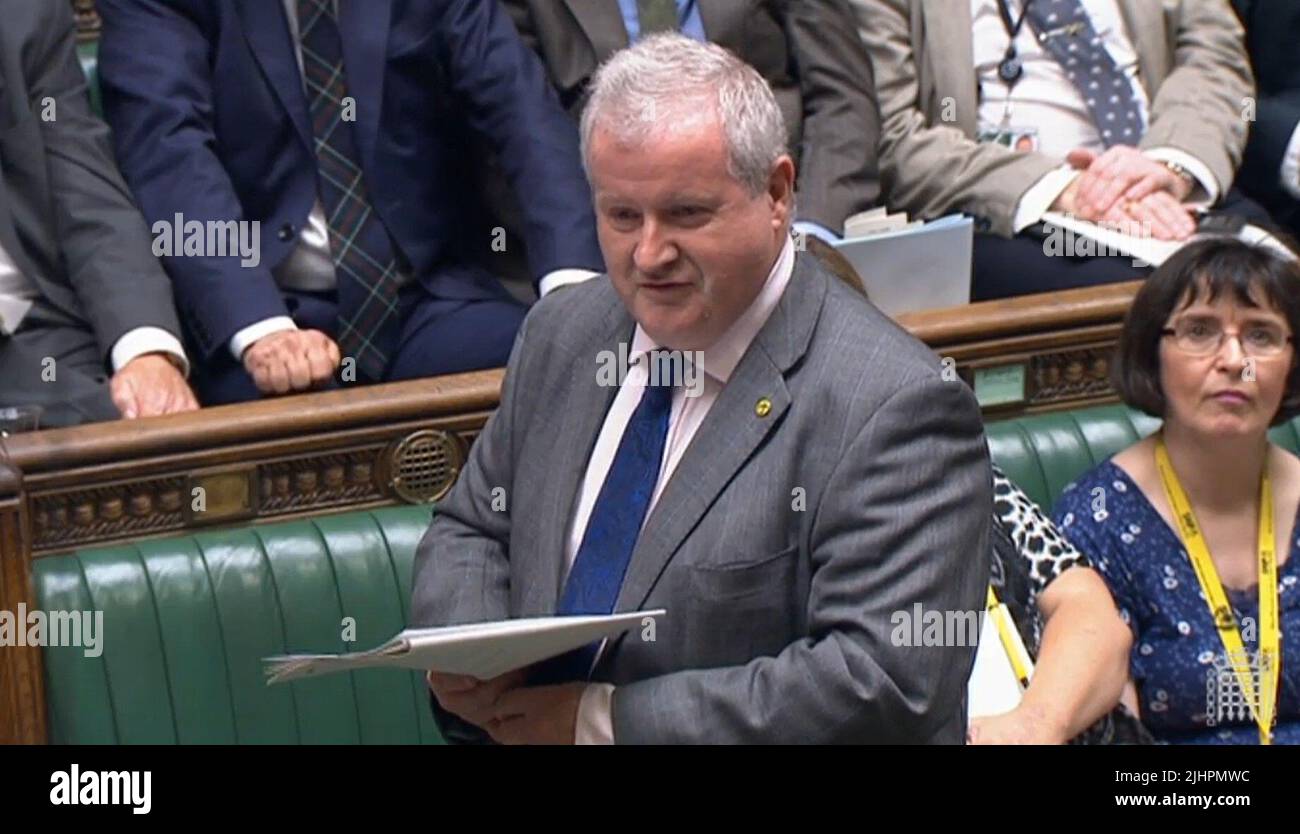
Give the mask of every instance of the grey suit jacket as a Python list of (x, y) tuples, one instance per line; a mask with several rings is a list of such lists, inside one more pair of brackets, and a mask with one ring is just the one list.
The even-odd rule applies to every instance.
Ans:
[[(1023, 194), (1062, 160), (1039, 153), (1015, 152), (993, 143), (976, 143), (978, 107), (969, 0), (850, 0), (858, 17), (861, 36), (871, 55), (884, 127), (880, 149), (882, 180), (888, 205), (929, 219), (960, 210), (985, 220), (993, 233), (1012, 235), (1014, 212)], [(1140, 147), (1174, 147), (1202, 160), (1213, 173), (1223, 194), (1230, 188), (1246, 142), (1248, 124), (1242, 116), (1246, 98), (1253, 95), (1253, 81), (1243, 44), (1241, 27), (1226, 0), (1118, 0), (1138, 56), (1140, 77), (1151, 102), (1149, 127)]]
[[(732, 51), (759, 71), (772, 87), (785, 118), (791, 149), (798, 164), (799, 216), (841, 233), (846, 217), (875, 205), (880, 195), (875, 151), (880, 134), (880, 120), (874, 97), (870, 62), (854, 32), (853, 18), (844, 0), (697, 0), (707, 39)], [(598, 65), (629, 43), (617, 0), (503, 0), (524, 40), (541, 55), (564, 104), (577, 117), (585, 103), (588, 83)]]
[[(113, 344), (128, 331), (141, 326), (157, 326), (181, 338), (169, 281), (152, 252), (151, 236), (118, 171), (110, 146), (108, 127), (90, 111), (85, 79), (76, 55), (73, 18), (69, 4), (60, 0), (4, 0), (0, 5), (4, 23), (0, 26), (0, 243), (22, 273), (34, 282), (46, 303), (93, 331), (106, 363)], [(53, 104), (52, 119), (45, 120), (47, 99)]]
[[(963, 383), (944, 380), (937, 356), (801, 253), (790, 285), (710, 411), (644, 524), (615, 610), (668, 609), (651, 643), (632, 632), (606, 646), (592, 679), (615, 683), (612, 714), (616, 742), (962, 742), (965, 730), (964, 687), (973, 662), (974, 647), (898, 647), (891, 640), (894, 612), (979, 610), (988, 580), (991, 473), (978, 405)], [(544, 299), (529, 312), (511, 358), (500, 403), (416, 552), (412, 619), (423, 626), (551, 614), (560, 595), (565, 543), (586, 463), (616, 389), (597, 386), (597, 355), (631, 339), (634, 324), (608, 279), (601, 277)], [(506, 512), (492, 510), (495, 487), (505, 489)], [(760, 417), (755, 403), (766, 396), (771, 412)]]

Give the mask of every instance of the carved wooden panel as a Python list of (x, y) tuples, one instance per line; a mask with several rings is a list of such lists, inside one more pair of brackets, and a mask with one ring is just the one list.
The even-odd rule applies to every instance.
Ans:
[(1031, 361), (1029, 403), (1033, 405), (1049, 404), (1075, 400), (1091, 399), (1113, 395), (1109, 372), (1114, 350), (1114, 345), (1089, 349), (1067, 350), (1035, 356)]
[(35, 550), (46, 551), (70, 548), (86, 543), (133, 537), (182, 529), (185, 521), (182, 506), (184, 477), (145, 479), (101, 486), (31, 495), (29, 499)]
[[(455, 457), (462, 459), (476, 432), (461, 435), (432, 430), (403, 432), (390, 439), (355, 447), (323, 450), (317, 453), (209, 467), (158, 477), (127, 478), (92, 486), (27, 490), (33, 521), (32, 553), (36, 556), (67, 551), (77, 547), (138, 539), (213, 525), (314, 514), (337, 510), (400, 503), (410, 495), (396, 490), (390, 475), (398, 470), (392, 458), (402, 441), (415, 435), (439, 437), (439, 447), (456, 449)], [(443, 482), (432, 484), (432, 496), (443, 495), (460, 469), (454, 465), (439, 474)]]
[(375, 446), (343, 453), (305, 457), (261, 465), (258, 470), (260, 486), (259, 514), (265, 516), (305, 509), (313, 510), (391, 498), (391, 493), (376, 483), (375, 473), (387, 446)]

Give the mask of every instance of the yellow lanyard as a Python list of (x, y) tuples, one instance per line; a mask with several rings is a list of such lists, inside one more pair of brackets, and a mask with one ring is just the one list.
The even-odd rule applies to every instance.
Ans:
[(1266, 466), (1261, 479), (1258, 536), (1257, 540), (1260, 620), (1258, 667), (1259, 687), (1257, 691), (1246, 657), (1243, 641), (1226, 594), (1191, 506), (1170, 461), (1162, 435), (1157, 440), (1155, 452), (1157, 467), (1176, 522), (1219, 635), (1259, 729), (1261, 744), (1270, 745), (1274, 718), (1281, 658), (1280, 650), (1279, 600), (1276, 571), (1274, 522), (1271, 485)]
[(1029, 687), (1031, 659), (1016, 629), (1008, 608), (1000, 603), (991, 584), (987, 590), (987, 615), (993, 617), (1002, 645), (1022, 689)]

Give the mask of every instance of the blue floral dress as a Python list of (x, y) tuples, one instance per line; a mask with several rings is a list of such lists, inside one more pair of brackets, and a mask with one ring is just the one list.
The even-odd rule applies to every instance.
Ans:
[[(1137, 689), (1143, 722), (1159, 740), (1171, 743), (1258, 744), (1258, 730), (1248, 712), (1242, 717), (1232, 706), (1241, 691), (1231, 692), (1234, 677), (1183, 543), (1125, 471), (1108, 460), (1066, 488), (1054, 509), (1054, 518), (1062, 533), (1087, 556), (1104, 578), (1135, 638), (1129, 668)], [(1296, 520), (1289, 559), (1279, 569), (1281, 660), (1274, 743), (1300, 744), (1300, 519)], [(1244, 645), (1251, 652), (1258, 650), (1258, 588), (1227, 592), (1239, 622), (1249, 618), (1257, 627), (1243, 630)]]

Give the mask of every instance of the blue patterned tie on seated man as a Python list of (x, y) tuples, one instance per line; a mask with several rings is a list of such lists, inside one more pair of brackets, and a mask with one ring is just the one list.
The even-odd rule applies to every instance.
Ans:
[(1254, 90), (1239, 23), (1225, 0), (850, 0), (873, 66), (883, 125), (880, 162), (887, 203), (927, 220), (960, 211), (976, 217), (971, 299), (975, 301), (1138, 279), (1150, 271), (1141, 261), (1085, 236), (1065, 236), (1043, 216), (1053, 212), (1100, 224), (1142, 240), (1184, 242), (1196, 231), (1196, 211), (1210, 209), (1267, 223), (1264, 209), (1231, 189), (1247, 138), (1246, 104)]
[(1300, 528), (1300, 458), (1271, 442), (1267, 431), (1300, 413), (1300, 369), (1295, 356), (1295, 334), (1300, 326), (1300, 270), (1296, 255), (1280, 245), (1223, 238), (1192, 243), (1160, 267), (1140, 289), (1124, 323), (1114, 372), (1116, 388), (1127, 404), (1164, 420), (1161, 429), (1094, 468), (1063, 491), (1053, 513), (1062, 532), (1089, 557), (1108, 584), (1133, 635), (1125, 703), (1161, 742), (1215, 744), (1300, 743)]
[[(497, 4), (468, 0), (101, 0), (100, 72), (106, 108), (124, 173), (153, 228), (176, 292), (182, 320), (198, 356), (197, 384), (206, 405), (344, 384), (389, 381), (504, 365), (526, 308), (503, 287), (491, 268), (504, 250), (526, 249), (538, 294), (603, 269), (574, 127), (565, 116), (535, 56), (523, 44)], [(471, 164), (475, 145), (492, 145), (526, 214), (520, 241), (484, 224)], [(214, 245), (214, 230), (237, 229), (240, 247)]]
[[(978, 406), (966, 385), (946, 378), (936, 355), (792, 245), (794, 167), (779, 106), (764, 78), (725, 49), (676, 34), (656, 34), (615, 55), (596, 75), (581, 130), (609, 278), (582, 284), (532, 308), (510, 359), (501, 400), (417, 549), (411, 613), (414, 625), (431, 626), (557, 614), (667, 609), (661, 622), (558, 662), (484, 681), (430, 673), (433, 711), (451, 740), (547, 743), (962, 742), (966, 730), (965, 689), (975, 645), (902, 646), (893, 641), (893, 615), (913, 607), (974, 614), (982, 608), (987, 581), (991, 472)], [(662, 380), (666, 354), (671, 385)]]
[(108, 129), (90, 110), (84, 75), (76, 56), (74, 19), (67, 3), (38, 0), (4, 0), (0, 7), (5, 23), (0, 29), (0, 411), (0, 435), (19, 422), (8, 415), (25, 414), (24, 428), (56, 428), (87, 422), (160, 415), (196, 409), (197, 403), (185, 379), (189, 368), (167, 278), (151, 252), (148, 231), (116, 167), (109, 146)]

